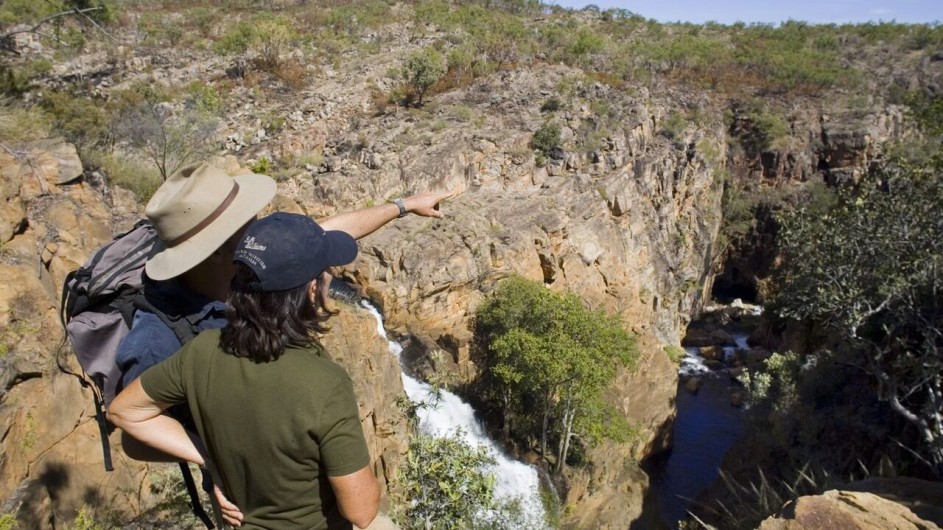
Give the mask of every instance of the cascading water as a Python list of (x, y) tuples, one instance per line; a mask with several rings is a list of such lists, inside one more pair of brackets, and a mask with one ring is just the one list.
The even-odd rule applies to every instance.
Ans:
[[(528, 528), (544, 528), (545, 515), (539, 492), (539, 479), (536, 469), (507, 457), (487, 435), (479, 422), (475, 420), (473, 408), (451, 392), (441, 390), (434, 398), (431, 386), (402, 372), (402, 380), (407, 396), (415, 403), (436, 403), (433, 407), (424, 408), (420, 415), (419, 430), (427, 434), (438, 437), (452, 436), (459, 432), (464, 442), (474, 447), (484, 447), (494, 458), (496, 463), (491, 469), (483, 470), (495, 476), (495, 495), (498, 500), (518, 500), (523, 511), (524, 520), (529, 521)], [(390, 353), (399, 358), (402, 348), (399, 344), (388, 339), (380, 312), (367, 301), (361, 301), (362, 305), (377, 319), (377, 333), (389, 343)]]

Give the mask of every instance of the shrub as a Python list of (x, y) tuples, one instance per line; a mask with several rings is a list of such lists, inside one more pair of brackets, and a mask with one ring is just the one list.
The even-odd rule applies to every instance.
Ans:
[(679, 364), (683, 360), (685, 356), (685, 352), (681, 347), (674, 345), (663, 346), (663, 350), (671, 361), (676, 364)]
[(118, 154), (108, 154), (97, 160), (91, 156), (86, 162), (91, 165), (97, 164), (103, 172), (110, 183), (119, 186), (132, 192), (140, 203), (147, 202), (162, 182), (161, 174), (153, 164), (149, 164)]
[(789, 125), (784, 116), (780, 113), (772, 111), (759, 101), (752, 101), (745, 105), (734, 117), (734, 122), (730, 128), (741, 141), (746, 149), (754, 155), (776, 147), (782, 143), (789, 135)]
[(217, 117), (193, 107), (184, 105), (178, 108), (166, 103), (156, 103), (150, 99), (122, 109), (114, 127), (117, 136), (139, 151), (155, 164), (164, 180), (171, 174), (186, 163), (203, 157), (215, 151), (212, 140), (219, 120)]
[(247, 21), (241, 21), (232, 26), (214, 46), (216, 52), (222, 54), (243, 54), (251, 52), (253, 56), (253, 64), (260, 70), (275, 73), (281, 63), (281, 54), (300, 38), (288, 18), (264, 12)]
[[(688, 513), (694, 520), (683, 520), (678, 528), (685, 529), (721, 528), (735, 530), (752, 530), (760, 527), (764, 520), (781, 512), (783, 508), (802, 496), (818, 495), (830, 489), (839, 489), (844, 483), (823, 470), (814, 468), (807, 463), (790, 471), (789, 478), (775, 480), (771, 480), (761, 467), (757, 469), (756, 477), (748, 480), (739, 480), (721, 469), (719, 478), (729, 495), (729, 502), (718, 501), (715, 505), (696, 503)], [(717, 526), (708, 525), (699, 515)]]
[(184, 43), (184, 28), (180, 17), (175, 15), (156, 12), (149, 12), (142, 14), (138, 21), (138, 31), (142, 35), (141, 44), (146, 44), (170, 46), (178, 46)]
[(422, 100), (428, 89), (443, 77), (447, 70), (445, 61), (441, 54), (433, 48), (427, 48), (413, 54), (406, 62), (403, 67), (402, 74), (407, 84), (417, 95), (416, 106), (422, 105)]
[(498, 69), (518, 62), (528, 53), (530, 45), (528, 32), (521, 21), (517, 17), (502, 16), (493, 12), (490, 22), (487, 26), (482, 27), (477, 31), (472, 31), (476, 45), (494, 66)]
[(213, 86), (201, 81), (193, 81), (187, 88), (187, 97), (188, 101), (196, 110), (214, 115), (219, 115), (223, 109), (223, 103), (219, 93)]
[(262, 70), (273, 71), (280, 65), (280, 57), (284, 50), (299, 37), (287, 19), (282, 17), (258, 16), (254, 21), (253, 37), (251, 43), (251, 48), (256, 54), (256, 63)]
[(220, 11), (204, 7), (193, 7), (186, 12), (185, 19), (200, 32), (203, 37), (210, 37), (219, 25), (222, 12)]
[(303, 64), (294, 58), (286, 60), (281, 60), (272, 73), (289, 88), (293, 90), (300, 90), (306, 86), (308, 77), (307, 72)]
[(6, 26), (21, 23), (34, 23), (43, 18), (52, 14), (51, 6), (41, 2), (36, 2), (32, 0), (6, 0), (0, 7), (0, 25)]
[(535, 132), (531, 141), (531, 147), (538, 151), (546, 157), (550, 157), (553, 151), (562, 146), (561, 129), (559, 123), (547, 121), (539, 128)]
[(34, 80), (52, 70), (52, 63), (46, 59), (36, 59), (17, 65), (5, 63), (0, 63), (0, 95), (19, 96), (31, 90), (34, 86)]
[(249, 164), (249, 168), (253, 173), (262, 174), (268, 174), (272, 171), (273, 167), (272, 161), (266, 157), (260, 157), (256, 162)]
[(474, 527), (473, 522), (487, 511), (494, 509), (494, 477), (485, 473), (484, 469), (495, 462), (492, 456), (483, 447), (471, 447), (457, 435), (439, 438), (424, 434), (418, 434), (411, 439), (405, 465), (401, 468), (399, 479), (405, 498), (400, 504), (402, 512), (397, 515), (397, 522), (406, 529), (437, 529)]
[(552, 96), (543, 102), (540, 108), (540, 112), (555, 112), (563, 108), (563, 104), (559, 97), (555, 96)]
[(672, 110), (669, 114), (667, 118), (663, 121), (659, 133), (667, 138), (675, 140), (680, 140), (682, 134), (687, 124), (687, 121), (684, 114), (676, 110)]
[(0, 94), (7, 96), (19, 96), (30, 90), (32, 86), (32, 77), (27, 74), (23, 69), (7, 64), (0, 64)]
[(564, 52), (564, 57), (574, 63), (586, 55), (599, 52), (603, 50), (605, 43), (603, 37), (586, 28), (580, 28), (577, 32), (575, 38), (567, 46)]
[(910, 116), (915, 120), (917, 124), (928, 136), (936, 138), (943, 136), (943, 99), (937, 97), (933, 97), (923, 92), (909, 92), (904, 95), (904, 102), (908, 107)]
[[(114, 12), (109, 2), (101, 0), (48, 0), (40, 3), (34, 0), (6, 0), (0, 4), (0, 34), (6, 26), (17, 24), (26, 24), (33, 25), (43, 21), (47, 24), (61, 24), (64, 17), (74, 17), (75, 15), (69, 12), (73, 9), (84, 9), (93, 8), (94, 10), (85, 12), (85, 16), (102, 23), (114, 21)], [(53, 18), (48, 18), (58, 13), (65, 13), (65, 15)]]
[(5, 143), (10, 142), (15, 143), (48, 137), (49, 133), (48, 117), (36, 107), (25, 107), (5, 99), (0, 99), (0, 141)]
[(97, 521), (92, 510), (87, 505), (83, 505), (79, 511), (72, 525), (72, 530), (105, 530), (105, 526), (101, 523)]
[(48, 91), (44, 93), (40, 104), (49, 117), (51, 128), (61, 134), (81, 151), (104, 146), (110, 146), (115, 139), (111, 128), (111, 119), (103, 105), (88, 98), (63, 92)]
[(243, 53), (247, 52), (255, 37), (254, 27), (250, 22), (244, 21), (240, 21), (228, 30), (214, 45), (214, 49), (217, 53), (226, 55)]

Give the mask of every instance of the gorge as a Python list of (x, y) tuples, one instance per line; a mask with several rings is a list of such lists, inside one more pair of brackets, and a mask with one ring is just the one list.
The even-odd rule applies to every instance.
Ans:
[[(142, 217), (142, 204), (161, 178), (145, 151), (115, 130), (122, 110), (147, 103), (186, 125), (196, 109), (216, 117), (201, 155), (229, 171), (269, 173), (279, 182), (272, 208), (321, 218), (427, 189), (462, 192), (442, 205), (443, 219), (404, 217), (360, 241), (360, 258), (337, 273), (375, 303), (392, 335), (409, 337), (402, 354), (419, 380), (445, 376), (459, 388), (480, 376), (470, 324), (478, 307), (505, 277), (517, 275), (580, 297), (587, 306), (613, 314), (639, 339), (639, 367), (620, 370), (605, 397), (633, 427), (629, 443), (603, 442), (588, 449), (584, 465), (567, 467), (559, 488), (565, 528), (658, 528), (654, 483), (644, 463), (676, 447), (682, 400), (709, 398), (679, 389), (682, 341), (716, 292), (769, 298), (777, 256), (773, 215), (780, 198), (860, 180), (897, 148), (922, 138), (907, 102), (921, 93), (938, 102), (943, 84), (943, 46), (938, 27), (819, 28), (794, 24), (778, 28), (664, 25), (625, 13), (532, 8), (513, 2), (348, 3), (340, 6), (271, 0), (256, 4), (233, 2), (153, 3), (120, 2), (115, 20), (103, 23), (115, 42), (89, 25), (71, 29), (84, 38), (74, 49), (27, 31), (10, 37), (18, 52), (4, 59), (4, 73), (30, 76), (24, 86), (6, 88), (0, 136), (0, 393), (0, 511), (27, 528), (62, 528), (84, 513), (109, 528), (175, 521), (173, 484), (164, 467), (127, 460), (112, 432), (116, 471), (105, 473), (89, 392), (59, 367), (78, 368), (63, 340), (57, 313), (59, 289), (66, 274), (98, 247)], [(384, 486), (383, 510), (390, 510), (412, 433), (398, 399), (410, 394), (388, 344), (365, 309), (343, 305), (323, 343), (352, 375), (376, 475)], [(438, 52), (446, 70), (436, 84), (425, 87), (418, 106), (404, 64), (417, 52)], [(814, 332), (786, 335), (795, 343)]]

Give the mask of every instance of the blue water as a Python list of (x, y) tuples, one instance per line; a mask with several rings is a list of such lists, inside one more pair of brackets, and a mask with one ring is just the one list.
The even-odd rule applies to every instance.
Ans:
[(674, 441), (672, 451), (664, 467), (652, 475), (652, 484), (663, 523), (670, 529), (676, 529), (680, 520), (685, 517), (690, 502), (719, 477), (718, 470), (726, 453), (743, 432), (743, 410), (730, 405), (731, 382), (728, 376), (723, 373), (702, 376), (702, 384), (698, 394), (692, 395), (680, 383), (676, 400), (677, 414), (674, 426)]

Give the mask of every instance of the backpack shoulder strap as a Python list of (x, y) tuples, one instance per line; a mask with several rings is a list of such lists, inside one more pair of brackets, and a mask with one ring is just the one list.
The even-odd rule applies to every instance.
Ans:
[[(186, 344), (198, 334), (199, 330), (190, 320), (189, 315), (172, 316), (157, 307), (147, 299), (142, 290), (135, 295), (133, 303), (135, 309), (141, 309), (156, 315), (166, 326), (172, 330), (182, 346)], [(179, 466), (190, 501), (191, 509), (195, 515), (209, 530), (213, 530), (215, 526), (200, 502), (200, 498), (191, 472), (187, 464), (180, 462)], [(211, 487), (207, 494), (212, 495)]]
[(155, 315), (169, 328), (172, 330), (182, 346), (193, 339), (200, 331), (191, 321), (188, 315), (170, 315), (156, 306), (147, 299), (143, 292), (138, 292), (134, 299), (134, 307), (137, 309), (142, 309)]

